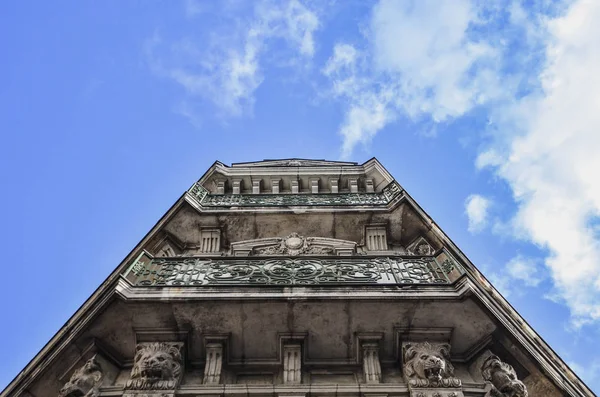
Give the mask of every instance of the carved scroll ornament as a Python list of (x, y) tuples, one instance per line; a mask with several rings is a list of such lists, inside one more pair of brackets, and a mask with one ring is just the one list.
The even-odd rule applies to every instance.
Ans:
[(518, 379), (515, 371), (512, 366), (502, 361), (496, 356), (492, 355), (486, 359), (481, 368), (483, 378), (487, 381), (491, 383), (493, 387), (490, 394), (495, 397), (527, 397), (528, 393), (524, 384)]
[(404, 374), (407, 380), (412, 387), (460, 387), (461, 383), (460, 379), (454, 378), (453, 373), (454, 369), (450, 361), (450, 345), (447, 343), (419, 342), (417, 343), (409, 343), (404, 346)]
[(181, 350), (183, 344), (178, 342), (151, 342), (149, 343), (138, 343), (134, 360), (134, 365), (131, 374), (131, 379), (127, 381), (126, 389), (143, 390), (172, 390), (176, 388), (180, 380), (182, 370), (183, 360)]
[(59, 392), (59, 397), (94, 397), (98, 395), (98, 389), (103, 377), (102, 369), (95, 356), (90, 359), (81, 367), (74, 372), (69, 380)]
[(288, 236), (280, 239), (278, 243), (273, 245), (262, 248), (256, 248), (254, 251), (256, 255), (289, 255), (293, 256), (310, 254), (315, 255), (332, 255), (334, 252), (333, 248), (313, 245), (311, 238), (306, 238), (296, 233), (293, 233)]

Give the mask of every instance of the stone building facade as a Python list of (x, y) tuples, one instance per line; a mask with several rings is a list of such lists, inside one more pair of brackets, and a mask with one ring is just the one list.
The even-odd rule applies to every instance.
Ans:
[(590, 396), (594, 395), (527, 324), (375, 158), (363, 163), (289, 159), (225, 165), (217, 161), (171, 208), (61, 330), (2, 393), (1, 397), (79, 397), (83, 396), (306, 397), (525, 397)]

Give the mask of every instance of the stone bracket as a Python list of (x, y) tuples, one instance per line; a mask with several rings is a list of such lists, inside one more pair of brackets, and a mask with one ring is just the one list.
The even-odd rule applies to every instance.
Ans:
[(220, 382), (222, 369), (223, 357), (223, 347), (222, 343), (208, 343), (206, 346), (206, 361), (204, 375), (204, 384), (219, 384)]
[(382, 374), (379, 356), (379, 346), (384, 334), (382, 333), (359, 333), (357, 336), (357, 346), (360, 349), (357, 355), (358, 360), (362, 362), (364, 379), (366, 383), (374, 384), (375, 383), (380, 383), (382, 379)]
[(283, 380), (284, 384), (297, 384), (302, 382), (302, 348), (301, 344), (285, 344), (283, 347)]
[(227, 354), (226, 349), (229, 336), (224, 334), (217, 334), (213, 335), (205, 335), (204, 340), (206, 356), (205, 364), (204, 377), (203, 383), (206, 385), (213, 385), (220, 384), (223, 366), (223, 362), (227, 360), (225, 356)]

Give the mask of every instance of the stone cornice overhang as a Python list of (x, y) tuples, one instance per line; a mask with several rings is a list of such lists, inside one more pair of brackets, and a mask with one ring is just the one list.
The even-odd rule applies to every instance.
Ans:
[[(417, 288), (409, 286), (393, 287), (398, 291), (386, 291), (384, 295), (397, 294), (390, 299), (405, 299), (410, 294), (416, 299), (423, 299), (434, 294), (432, 288), (436, 291), (436, 299), (455, 299), (469, 295), (477, 298), (538, 363), (549, 378), (569, 396), (595, 396), (592, 392), (496, 290), (440, 228), (403, 189), (400, 200), (411, 205), (461, 264), (466, 273), (452, 285), (421, 286)], [(123, 280), (122, 275), (131, 263), (139, 254), (144, 246), (177, 212), (184, 204), (189, 203), (189, 193), (185, 193), (177, 201), (125, 258), (121, 263), (44, 347), (1, 393), (0, 397), (20, 396), (27, 388), (63, 351), (102, 310), (116, 297), (127, 300), (144, 300), (130, 293), (131, 286)], [(149, 292), (156, 295), (151, 300), (170, 300), (162, 288), (154, 288)], [(272, 293), (290, 293), (290, 289), (278, 292), (270, 287), (260, 288), (260, 295)], [(214, 292), (204, 288), (205, 297), (197, 296), (193, 299), (217, 299)], [(356, 298), (354, 286), (351, 291), (347, 291), (347, 296), (337, 299), (367, 299), (367, 297)], [(186, 287), (179, 293), (193, 293), (193, 289)], [(377, 294), (383, 294), (382, 287), (372, 286), (378, 290)], [(254, 294), (251, 299), (256, 299), (258, 288), (253, 288)], [(321, 287), (313, 292), (320, 293), (325, 288)], [(102, 395), (120, 395), (116, 392)], [(223, 286), (219, 288), (222, 292), (226, 291)], [(372, 299), (383, 299), (374, 295)], [(293, 295), (284, 299), (293, 299)], [(293, 287), (297, 292), (299, 287)], [(206, 394), (195, 392), (191, 394)], [(363, 386), (356, 386), (360, 390)]]
[[(200, 212), (259, 212), (263, 213), (268, 212), (280, 213), (291, 212), (345, 212), (376, 211), (389, 212), (396, 208), (403, 200), (405, 191), (396, 181), (391, 181), (381, 193), (352, 193), (330, 194), (310, 194), (306, 193), (273, 195), (268, 194), (252, 195), (212, 195), (200, 189), (200, 181), (193, 185), (184, 195), (186, 202)], [(240, 200), (244, 201), (251, 200), (251, 203), (235, 203), (215, 204), (214, 200), (229, 201)], [(270, 200), (277, 200), (277, 203), (269, 203)], [(262, 200), (266, 204), (260, 204)]]
[(344, 175), (348, 176), (355, 175), (360, 176), (375, 170), (379, 172), (390, 184), (394, 179), (391, 175), (375, 157), (360, 165), (335, 164), (327, 165), (291, 166), (263, 166), (253, 165), (244, 167), (242, 163), (236, 163), (235, 166), (228, 166), (218, 160), (212, 165), (198, 181), (199, 184), (203, 185), (216, 173), (227, 177), (259, 175), (287, 176), (320, 174), (321, 175)]

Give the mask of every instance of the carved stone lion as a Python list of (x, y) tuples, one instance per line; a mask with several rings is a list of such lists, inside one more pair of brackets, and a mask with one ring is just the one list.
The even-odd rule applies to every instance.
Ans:
[(94, 397), (98, 395), (98, 387), (102, 379), (102, 369), (95, 356), (94, 356), (81, 367), (74, 372), (69, 380), (59, 392), (59, 397)]
[(452, 377), (454, 369), (449, 359), (450, 345), (446, 343), (440, 343), (421, 342), (417, 343), (409, 343), (404, 346), (404, 373), (408, 381), (424, 380), (428, 382), (410, 382), (423, 387), (422, 383), (428, 383), (435, 384)]
[(126, 389), (134, 389), (145, 390), (149, 389), (160, 390), (170, 390), (175, 389), (179, 380), (182, 370), (182, 364), (181, 343), (153, 342), (149, 343), (139, 343), (137, 346), (134, 364), (131, 374), (131, 378), (126, 385)]
[(518, 379), (515, 371), (512, 366), (502, 361), (496, 356), (492, 355), (486, 359), (481, 368), (482, 373), (482, 377), (493, 385), (492, 395), (500, 397), (527, 397), (528, 393), (524, 384)]

